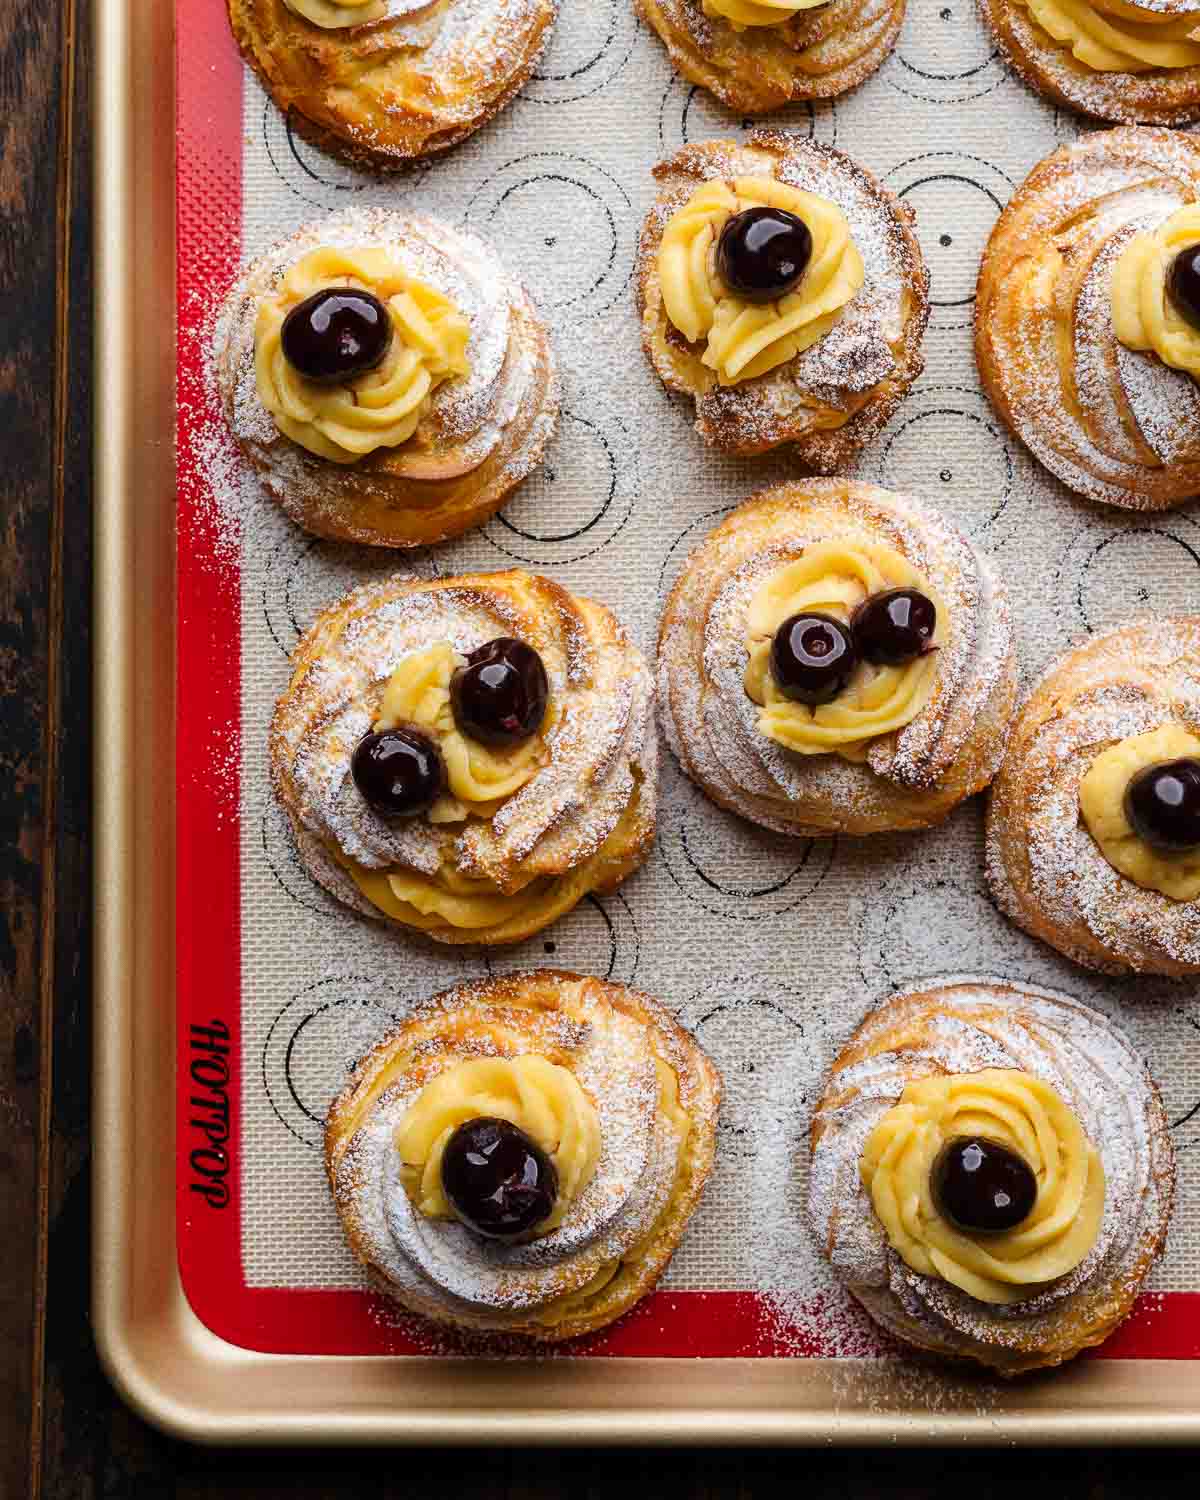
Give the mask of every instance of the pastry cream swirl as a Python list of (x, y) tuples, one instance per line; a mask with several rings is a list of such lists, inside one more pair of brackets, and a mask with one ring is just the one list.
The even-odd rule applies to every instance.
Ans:
[[(255, 328), (255, 367), (258, 396), (284, 434), (320, 458), (348, 465), (381, 447), (397, 447), (412, 437), (437, 387), (452, 378), (469, 374), (470, 323), (446, 297), (408, 274), (384, 249), (368, 248), (346, 250), (323, 247), (310, 252), (287, 270), (278, 292), (260, 305)], [(352, 286), (374, 293), (388, 308), (394, 334), (381, 366), (341, 384), (325, 385), (308, 380), (287, 361), (282, 348), (282, 328), (289, 311), (314, 293), (330, 286)]]
[(845, 621), (866, 597), (896, 587), (917, 588), (934, 602), (937, 618), (932, 644), (941, 645), (946, 633), (946, 611), (923, 576), (893, 549), (866, 542), (826, 542), (808, 547), (800, 558), (779, 568), (763, 583), (749, 605), (746, 624), (746, 648), (750, 656), (744, 675), (745, 692), (761, 709), (757, 729), (768, 738), (799, 754), (835, 753), (850, 761), (864, 761), (871, 741), (911, 723), (926, 703), (936, 670), (936, 654), (931, 653), (900, 666), (876, 667), (861, 661), (844, 690), (833, 701), (813, 707), (783, 697), (769, 670), (770, 645), (776, 629), (792, 614), (817, 610)]
[(1094, 71), (1136, 73), (1157, 69), (1177, 69), (1200, 65), (1200, 41), (1196, 41), (1200, 18), (1171, 16), (1137, 7), (1126, 0), (1041, 0), (1017, 0), (1027, 6), (1033, 20), (1056, 41), (1068, 47), (1073, 57)]
[(1114, 330), (1119, 341), (1130, 349), (1154, 352), (1165, 363), (1200, 378), (1200, 332), (1182, 317), (1172, 305), (1166, 289), (1167, 277), (1172, 261), (1181, 250), (1200, 243), (1200, 204), (1189, 204), (1177, 210), (1154, 230), (1138, 232), (1124, 249), (1114, 269), (1111, 294)]
[[(541, 732), (511, 749), (490, 748), (461, 734), (455, 721), (450, 698), (450, 682), (455, 670), (466, 663), (445, 640), (404, 658), (386, 682), (374, 728), (379, 732), (405, 724), (422, 729), (437, 742), (446, 767), (448, 788), (427, 813), (431, 824), (459, 824), (471, 816), (489, 818), (545, 764), (549, 755), (544, 735), (558, 714), (552, 697)], [(490, 927), (518, 917), (545, 894), (548, 882), (539, 879), (515, 894), (502, 893), (491, 881), (462, 875), (448, 857), (434, 877), (411, 869), (372, 870), (349, 862), (345, 866), (365, 896), (388, 915), (416, 926), (434, 926), (441, 920), (463, 929)]]
[[(1030, 1298), (1046, 1283), (1060, 1278), (1080, 1264), (1096, 1240), (1104, 1213), (1105, 1177), (1099, 1154), (1087, 1139), (1076, 1116), (1053, 1088), (1025, 1071), (993, 1068), (970, 1074), (932, 1076), (909, 1084), (868, 1136), (860, 1162), (861, 1177), (893, 1249), (913, 1270), (948, 1281), (981, 1302), (1005, 1304)], [(944, 1143), (965, 1135), (994, 1140), (1020, 1155), (1033, 1170), (1039, 1187), (1031, 1214), (1014, 1229), (975, 1237), (956, 1229), (939, 1214), (930, 1187), (931, 1170)]]
[[(853, 242), (845, 215), (836, 203), (769, 178), (745, 177), (728, 182), (717, 178), (704, 183), (671, 218), (664, 231), (658, 257), (658, 271), (666, 316), (691, 344), (706, 340), (702, 361), (724, 386), (759, 376), (798, 355), (826, 334), (862, 285), (865, 276), (862, 258)], [(812, 234), (812, 255), (800, 283), (791, 293), (767, 304), (750, 304), (733, 295), (723, 284), (716, 269), (716, 245), (726, 221), (735, 214), (766, 205), (800, 216)]]
[(1107, 863), (1138, 886), (1155, 891), (1175, 901), (1192, 901), (1200, 897), (1200, 851), (1160, 852), (1147, 845), (1133, 830), (1124, 812), (1124, 794), (1131, 778), (1146, 767), (1168, 760), (1200, 756), (1200, 737), (1177, 723), (1125, 739), (1105, 750), (1092, 762), (1080, 785), (1080, 808), (1085, 825)]
[(352, 27), (381, 19), (387, 12), (386, 0), (283, 0), (288, 9), (322, 29), (338, 29)]
[(702, 0), (702, 10), (709, 18), (726, 20), (734, 30), (780, 26), (802, 11), (824, 4), (827, 0)]
[(544, 733), (555, 720), (553, 700), (540, 732), (512, 749), (494, 749), (464, 736), (457, 727), (451, 706), (450, 685), (454, 672), (467, 664), (448, 642), (439, 642), (404, 659), (393, 672), (384, 689), (375, 729), (380, 732), (407, 723), (429, 732), (438, 744), (447, 769), (448, 793), (433, 806), (428, 816), (433, 823), (462, 821), (471, 813), (489, 818), (506, 799), (522, 787), (548, 759)]
[(418, 1211), (430, 1218), (451, 1218), (454, 1212), (442, 1189), (441, 1166), (444, 1149), (454, 1131), (468, 1120), (484, 1116), (504, 1119), (522, 1130), (544, 1150), (554, 1164), (559, 1181), (554, 1210), (537, 1228), (538, 1235), (547, 1233), (561, 1224), (569, 1209), (592, 1179), (601, 1150), (600, 1124), (594, 1107), (573, 1072), (534, 1053), (513, 1057), (485, 1057), (461, 1061), (429, 1082), (401, 1119), (394, 1136), (404, 1184)]

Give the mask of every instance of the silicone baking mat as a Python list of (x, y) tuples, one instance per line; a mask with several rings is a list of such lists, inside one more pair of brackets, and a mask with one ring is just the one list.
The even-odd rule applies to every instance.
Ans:
[[(806, 1115), (834, 1049), (876, 997), (919, 977), (984, 972), (1061, 988), (1119, 1016), (1161, 1079), (1180, 1151), (1180, 1196), (1170, 1247), (1135, 1315), (1103, 1352), (1110, 1356), (1200, 1358), (1200, 1003), (1195, 985), (1095, 980), (1006, 924), (991, 905), (983, 880), (978, 800), (933, 833), (858, 841), (797, 841), (768, 835), (714, 808), (664, 755), (658, 840), (649, 864), (610, 898), (588, 900), (545, 934), (512, 950), (435, 950), (342, 909), (304, 876), (268, 790), (264, 736), (292, 647), (318, 608), (357, 581), (407, 567), (425, 575), (525, 565), (613, 604), (648, 650), (662, 597), (685, 553), (741, 498), (794, 472), (785, 456), (740, 463), (705, 451), (684, 404), (666, 395), (641, 356), (632, 284), (637, 229), (653, 197), (650, 167), (683, 143), (751, 129), (671, 72), (660, 42), (635, 20), (630, 0), (567, 1), (540, 71), (502, 117), (447, 157), (393, 178), (358, 173), (318, 153), (295, 135), (236, 55), (221, 0), (178, 0), (179, 525), (178, 530), (178, 1222), (183, 1283), (197, 1313), (221, 1336), (245, 1347), (291, 1353), (427, 1353), (440, 1343), (369, 1291), (345, 1248), (323, 1179), (320, 1122), (350, 1063), (412, 1003), (463, 978), (549, 963), (631, 982), (670, 1003), (720, 1064), (726, 1085), (717, 1172), (660, 1290), (614, 1328), (567, 1355), (862, 1355), (880, 1347), (812, 1250), (804, 1220)], [(356, 203), (412, 208), (476, 228), (524, 278), (550, 322), (565, 379), (564, 417), (546, 465), (487, 526), (460, 541), (409, 556), (318, 542), (284, 519), (229, 449), (206, 366), (214, 309), (242, 261), (303, 224)], [(915, 209), (933, 286), (924, 375), (857, 472), (938, 504), (992, 552), (1009, 582), (1026, 678), (1074, 640), (1130, 615), (1200, 609), (1200, 526), (1190, 510), (1151, 520), (1090, 507), (1058, 486), (1002, 430), (978, 388), (971, 348), (972, 291), (980, 253), (1000, 208), (1034, 163), (1081, 128), (1030, 94), (1002, 67), (968, 0), (912, 0), (898, 49), (879, 74), (848, 99), (782, 111), (770, 121), (851, 152)]]

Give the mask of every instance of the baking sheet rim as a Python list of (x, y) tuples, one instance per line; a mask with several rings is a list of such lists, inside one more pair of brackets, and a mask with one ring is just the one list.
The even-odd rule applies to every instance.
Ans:
[(93, 0), (95, 269), (94, 874), (93, 1324), (101, 1359), (118, 1392), (143, 1418), (181, 1438), (209, 1443), (642, 1443), (1034, 1443), (1193, 1442), (1200, 1439), (1200, 1362), (1101, 1360), (1013, 1386), (993, 1408), (945, 1410), (904, 1405), (879, 1367), (863, 1366), (852, 1379), (858, 1402), (847, 1398), (845, 1368), (822, 1360), (547, 1360), (515, 1365), (414, 1358), (260, 1355), (225, 1343), (196, 1318), (183, 1295), (176, 1261), (174, 1151), (134, 1151), (135, 1141), (163, 1137), (163, 1108), (173, 1128), (173, 767), (174, 642), (161, 622), (173, 619), (173, 458), (161, 434), (173, 431), (174, 349), (153, 331), (174, 326), (174, 132), (161, 129), (174, 104), (174, 8), (146, 0)]

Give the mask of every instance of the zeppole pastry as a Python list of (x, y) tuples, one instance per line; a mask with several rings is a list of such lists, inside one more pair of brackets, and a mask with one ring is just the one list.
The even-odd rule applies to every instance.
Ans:
[(651, 679), (646, 661), (605, 606), (571, 594), (548, 579), (516, 570), (425, 580), (403, 575), (358, 588), (322, 612), (293, 653), (291, 679), (277, 705), (270, 735), (270, 759), (276, 793), (291, 821), (300, 858), (314, 879), (355, 910), (452, 944), (516, 942), (547, 926), (591, 892), (609, 892), (645, 860), (655, 827), (656, 761)]
[(515, 1333), (557, 1342), (603, 1327), (631, 1308), (659, 1280), (683, 1234), (712, 1168), (721, 1083), (712, 1062), (657, 1001), (623, 986), (560, 971), (545, 970), (463, 985), (416, 1009), (365, 1057), (328, 1113), (325, 1147), (329, 1183), (350, 1247), (380, 1287), (417, 1314), (463, 1329)]
[(950, 979), (886, 998), (868, 1014), (833, 1064), (811, 1124), (810, 1220), (818, 1245), (841, 1281), (886, 1330), (912, 1346), (944, 1356), (974, 1360), (1006, 1376), (1060, 1363), (1108, 1337), (1127, 1314), (1165, 1242), (1174, 1197), (1175, 1155), (1159, 1091), (1131, 1044), (1103, 1014), (1066, 997), (1002, 980)]
[(1200, 118), (1200, 0), (1004, 0), (981, 0), (982, 13), (1004, 56), (1025, 81), (1054, 102), (1104, 121), (1173, 125)]
[(999, 217), (982, 260), (976, 302), (976, 350), (981, 380), (999, 414), (1039, 460), (1069, 488), (1094, 500), (1137, 510), (1161, 510), (1200, 494), (1200, 144), (1188, 135), (1160, 128), (1130, 127), (1092, 134), (1058, 150), (1036, 167)]
[(942, 821), (960, 801), (987, 786), (999, 761), (1015, 695), (1013, 647), (1006, 592), (990, 561), (947, 521), (912, 498), (852, 481), (814, 480), (765, 491), (734, 510), (686, 560), (665, 607), (659, 634), (659, 699), (666, 738), (684, 770), (719, 804), (776, 832), (807, 836), (924, 828)]
[(635, 0), (640, 14), (666, 45), (672, 62), (684, 77), (712, 92), (724, 105), (739, 113), (766, 112), (794, 101), (830, 98), (856, 87), (880, 67), (892, 50), (905, 13), (905, 0)]
[(696, 429), (704, 441), (727, 453), (756, 454), (789, 442), (803, 467), (821, 473), (839, 472), (886, 422), (923, 366), (920, 348), (929, 310), (928, 276), (912, 227), (912, 213), (865, 170), (839, 151), (785, 132), (757, 129), (745, 145), (725, 140), (686, 146), (654, 169), (659, 195), (644, 227), (640, 247), (639, 299), (644, 351), (667, 388), (695, 399)]
[(1200, 616), (1123, 625), (1062, 656), (1036, 685), (1017, 717), (1004, 762), (994, 784), (988, 820), (987, 853), (989, 880), (998, 906), (1016, 923), (1082, 965), (1109, 973), (1200, 974)]
[(233, 33), (242, 53), (276, 103), (307, 139), (360, 165), (389, 168), (442, 151), (462, 141), (506, 106), (535, 68), (551, 34), (559, 0), (227, 0)]
[(218, 321), (214, 343), (217, 383), (233, 435), (272, 496), (292, 519), (319, 536), (371, 545), (407, 547), (448, 539), (486, 520), (540, 461), (559, 414), (559, 385), (547, 332), (525, 290), (503, 270), (493, 250), (473, 235), (442, 222), (379, 209), (359, 209), (302, 229), (251, 264), (231, 292)]

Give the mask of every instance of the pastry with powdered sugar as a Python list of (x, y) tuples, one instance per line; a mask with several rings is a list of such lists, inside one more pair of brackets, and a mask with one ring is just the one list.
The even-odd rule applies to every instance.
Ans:
[(859, 482), (820, 478), (767, 490), (740, 505), (685, 559), (660, 623), (658, 667), (660, 715), (668, 743), (685, 771), (719, 804), (776, 832), (805, 836), (926, 828), (943, 820), (960, 801), (987, 786), (998, 766), (1016, 695), (1013, 640), (1005, 588), (991, 561), (951, 523), (914, 498)]
[(322, 0), (227, 0), (232, 31), (243, 56), (300, 135), (359, 166), (397, 168), (457, 145), (502, 110), (529, 79), (547, 46), (559, 8), (556, 0)]
[(975, 343), (981, 383), (999, 414), (1042, 464), (1069, 488), (1093, 500), (1133, 510), (1160, 511), (1200, 495), (1200, 143), (1185, 133), (1156, 127), (1128, 127), (1090, 134), (1041, 161), (1014, 195), (992, 231), (980, 268), (976, 300)]
[(833, 1063), (811, 1122), (810, 1224), (818, 1245), (839, 1279), (887, 1331), (910, 1346), (950, 1358), (977, 1362), (1005, 1376), (1059, 1364), (1107, 1338), (1129, 1313), (1164, 1245), (1174, 1200), (1175, 1156), (1163, 1102), (1148, 1069), (1121, 1031), (1103, 1014), (1067, 997), (1008, 980), (955, 977), (926, 983), (882, 1000), (869, 1012)]
[(759, 128), (743, 144), (729, 139), (688, 145), (653, 169), (659, 191), (640, 240), (638, 287), (644, 352), (667, 389), (693, 399), (698, 433), (705, 442), (724, 452), (754, 455), (788, 443), (797, 462), (808, 472), (839, 473), (887, 422), (923, 368), (921, 345), (929, 313), (929, 277), (916, 239), (913, 211), (843, 152), (790, 133)]
[(653, 842), (657, 784), (652, 679), (645, 659), (608, 608), (537, 575), (513, 570), (424, 580), (406, 574), (361, 586), (323, 611), (294, 650), (290, 682), (277, 703), (269, 737), (274, 789), (291, 822), (300, 859), (313, 878), (355, 911), (452, 945), (517, 943), (550, 924), (590, 893), (609, 892), (643, 863)]
[(625, 986), (561, 971), (544, 970), (470, 983), (437, 996), (413, 1011), (360, 1062), (327, 1116), (324, 1157), (334, 1201), (351, 1248), (380, 1288), (415, 1313), (459, 1329), (518, 1334), (544, 1342), (558, 1342), (606, 1326), (638, 1302), (657, 1282), (679, 1243), (711, 1172), (722, 1080), (707, 1055), (659, 1002)]
[(437, 220), (376, 208), (350, 210), (301, 229), (252, 262), (229, 293), (216, 323), (213, 346), (216, 382), (231, 432), (270, 495), (294, 521), (319, 536), (377, 546), (410, 547), (452, 538), (488, 519), (540, 462), (557, 422), (561, 394), (548, 332), (525, 289), (503, 269), (493, 249), (473, 234)]
[(727, 107), (739, 113), (762, 113), (796, 101), (833, 98), (860, 85), (883, 64), (892, 50), (904, 18), (906, 0), (635, 0), (639, 13), (666, 45), (672, 63), (685, 78), (711, 91)]
[(1118, 974), (1134, 972), (1185, 976), (1200, 973), (1200, 615), (1125, 625), (1105, 632), (1059, 658), (1032, 689), (1014, 724), (1006, 756), (992, 789), (987, 836), (987, 867), (991, 888), (1001, 911), (1028, 931), (1087, 968)]
[(1104, 121), (1177, 125), (1200, 118), (1200, 0), (981, 0), (982, 13), (1005, 58), (1025, 81), (1055, 103)]

